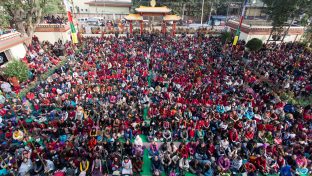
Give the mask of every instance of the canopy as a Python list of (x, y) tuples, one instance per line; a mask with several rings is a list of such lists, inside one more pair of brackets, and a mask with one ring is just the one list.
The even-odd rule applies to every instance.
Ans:
[(165, 15), (163, 18), (164, 21), (178, 21), (182, 18), (180, 16), (174, 15)]
[(171, 12), (171, 8), (170, 10), (169, 8), (165, 6), (161, 7), (152, 7), (144, 6), (140, 6), (140, 7), (135, 9), (135, 11), (139, 12), (140, 13), (167, 13)]
[(139, 14), (130, 14), (126, 16), (125, 19), (131, 21), (142, 21), (143, 19), (143, 17)]

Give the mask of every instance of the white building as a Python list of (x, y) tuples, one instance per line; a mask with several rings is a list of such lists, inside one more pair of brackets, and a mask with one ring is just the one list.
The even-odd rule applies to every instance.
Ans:
[(71, 39), (71, 35), (70, 26), (67, 24), (39, 24), (36, 28), (34, 35), (36, 35), (41, 42), (44, 41), (48, 41), (53, 44), (59, 40), (62, 40), (63, 42), (70, 41)]
[(129, 14), (132, 4), (131, 0), (73, 0), (73, 9), (74, 13), (83, 14)]
[(13, 59), (21, 59), (25, 57), (26, 53), (26, 47), (24, 44), (25, 41), (29, 39), (30, 38), (25, 37), (21, 37), (21, 34), (18, 32), (11, 32), (11, 33), (0, 35), (0, 66), (4, 65), (4, 64)]

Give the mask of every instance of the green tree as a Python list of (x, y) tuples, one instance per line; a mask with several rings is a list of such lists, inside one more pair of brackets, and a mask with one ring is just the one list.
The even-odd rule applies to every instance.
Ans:
[[(272, 21), (273, 30), (272, 30), (271, 34), (272, 36), (275, 32), (275, 35), (283, 36), (282, 41), (288, 33), (290, 27), (295, 19), (299, 17), (300, 15), (305, 14), (310, 18), (312, 13), (312, 0), (263, 0), (263, 1), (267, 6), (266, 10), (265, 11), (268, 15), (270, 20)], [(287, 24), (288, 22), (288, 27), (286, 31), (284, 29), (285, 24)], [(289, 22), (290, 18), (291, 20), (290, 24)]]
[(32, 36), (34, 32), (36, 27), (42, 20), (44, 15), (52, 13), (56, 13), (63, 10), (60, 10), (65, 8), (61, 7), (61, 5), (62, 5), (60, 0), (1, 0), (0, 3), (0, 7), (2, 7), (3, 13), (7, 15), (5, 18), (10, 26), (10, 27), (14, 28), (25, 36)]
[(257, 51), (261, 49), (263, 44), (262, 42), (263, 41), (257, 38), (252, 38), (254, 39), (249, 40), (246, 45), (247, 48), (252, 51)]
[(7, 64), (3, 71), (4, 76), (8, 77), (6, 78), (16, 77), (20, 82), (24, 82), (24, 81), (28, 80), (29, 73), (29, 69), (27, 65), (23, 62), (18, 60), (13, 60), (8, 63)]

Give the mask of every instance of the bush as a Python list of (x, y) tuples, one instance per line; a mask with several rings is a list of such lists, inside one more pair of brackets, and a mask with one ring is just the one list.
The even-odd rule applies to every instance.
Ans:
[(262, 45), (262, 40), (261, 40), (257, 38), (252, 38), (254, 39), (249, 40), (246, 45), (247, 48), (252, 51), (257, 51), (261, 49), (263, 44)]
[(13, 60), (9, 62), (4, 69), (3, 73), (4, 75), (5, 76), (9, 78), (15, 77), (21, 82), (27, 81), (28, 79), (29, 74), (29, 70), (28, 66), (24, 62), (17, 60)]

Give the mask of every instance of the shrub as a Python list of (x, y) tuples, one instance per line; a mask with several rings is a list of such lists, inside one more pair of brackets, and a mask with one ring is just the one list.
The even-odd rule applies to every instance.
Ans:
[(29, 74), (29, 70), (28, 66), (24, 62), (17, 60), (13, 59), (15, 60), (10, 61), (6, 66), (3, 71), (4, 76), (8, 77), (9, 78), (15, 77), (21, 82), (27, 81), (28, 79)]
[(257, 51), (261, 49), (263, 44), (262, 45), (262, 40), (261, 40), (257, 38), (252, 38), (254, 39), (249, 40), (246, 45), (247, 48), (252, 51)]

